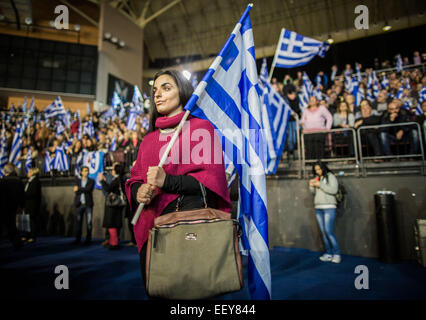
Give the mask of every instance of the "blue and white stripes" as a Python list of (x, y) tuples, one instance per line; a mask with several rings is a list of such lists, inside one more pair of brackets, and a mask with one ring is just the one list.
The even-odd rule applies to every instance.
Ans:
[(274, 58), (272, 65), (272, 70), (274, 67), (285, 68), (292, 68), (304, 65), (313, 59), (317, 55), (324, 57), (326, 52), (329, 48), (329, 44), (326, 42), (321, 42), (304, 36), (283, 28), (281, 32)]
[(20, 168), (21, 166), (21, 160), (20, 162), (22, 143), (22, 135), (25, 128), (23, 122), (20, 126), (19, 123), (16, 128), (15, 134), (13, 140), (11, 149), (9, 157), (9, 162), (15, 165), (16, 167)]
[(63, 146), (57, 146), (56, 148), (55, 155), (53, 161), (53, 169), (54, 169), (58, 171), (68, 171), (69, 169), (69, 162), (68, 157), (65, 152)]
[(60, 97), (58, 96), (49, 106), (44, 109), (44, 113), (46, 118), (55, 117), (53, 116), (61, 115), (65, 115), (66, 113), (64, 106)]
[(265, 170), (265, 147), (261, 124), (261, 118), (258, 80), (255, 57), (255, 50), (249, 12), (251, 4), (247, 9), (233, 31), (230, 37), (197, 87), (185, 107), (193, 115), (200, 118), (209, 120), (217, 130), (222, 138), (224, 151), (235, 167), (240, 178), (239, 183), (239, 219), (243, 227), (243, 237), (244, 247), (249, 251), (248, 266), (250, 292), (253, 299), (271, 299), (271, 279), (268, 237), (267, 204)]
[(0, 140), (0, 176), (2, 177), (4, 176), (3, 171), (4, 166), (8, 163), (7, 148), (5, 134), (5, 130), (4, 125), (3, 123), (2, 130)]
[(299, 95), (300, 107), (302, 111), (308, 106), (310, 97), (314, 95), (314, 89), (313, 85), (305, 71), (304, 73), (303, 71), (303, 84), (301, 93)]
[(287, 128), (289, 119), (290, 119), (291, 109), (287, 103), (275, 90), (271, 85), (268, 80), (266, 65), (266, 60), (264, 60), (265, 70), (262, 70), (260, 78), (263, 86), (263, 90), (261, 100), (261, 105), (262, 127), (264, 130), (265, 138), (267, 146), (267, 159), (266, 174), (275, 174), (282, 156), (282, 155), (286, 141)]

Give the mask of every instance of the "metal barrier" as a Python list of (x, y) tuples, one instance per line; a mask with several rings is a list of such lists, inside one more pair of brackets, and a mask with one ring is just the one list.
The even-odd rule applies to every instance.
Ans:
[[(361, 164), (364, 160), (377, 159), (403, 158), (421, 157), (424, 162), (424, 158), (423, 139), (421, 129), (419, 124), (415, 122), (405, 122), (407, 123), (393, 124), (387, 124), (367, 126), (363, 126), (359, 128), (357, 133), (358, 137), (358, 144)], [(419, 148), (420, 152), (412, 154), (400, 154), (398, 151), (396, 155), (384, 155), (364, 156), (363, 152), (363, 148), (361, 132), (368, 130), (375, 130), (377, 135), (378, 140), (382, 148), (383, 146), (379, 134), (384, 131), (379, 130), (383, 128), (394, 127), (406, 127), (408, 126), (416, 126), (416, 129), (418, 138)], [(400, 143), (407, 143), (407, 141), (401, 140)], [(408, 141), (408, 144), (412, 142)]]
[[(402, 158), (421, 158), (421, 163), (420, 168), (423, 175), (425, 174), (425, 162), (423, 138), (421, 127), (418, 123), (414, 122), (405, 122), (407, 123), (374, 125), (370, 126), (363, 126), (358, 129), (357, 134), (358, 145), (361, 165), (363, 170), (363, 175), (366, 175), (366, 161), (372, 160), (375, 161), (381, 161), (389, 159), (394, 159), (398, 160)], [(416, 143), (416, 141), (411, 141), (410, 135), (414, 133), (409, 133), (408, 140), (403, 136), (401, 140), (396, 141), (392, 141), (393, 146), (396, 152), (389, 155), (384, 155), (383, 144), (382, 138), (379, 136), (384, 133), (383, 128), (396, 127), (416, 127), (415, 131), (418, 138), (418, 153), (402, 152), (400, 151), (401, 144), (406, 149), (410, 150), (410, 146), (413, 142)], [(368, 144), (371, 144), (371, 139), (376, 139), (380, 146), (380, 154), (371, 156), (368, 151)], [(365, 155), (363, 146), (367, 148), (367, 155)], [(389, 148), (392, 149), (391, 141), (389, 143)], [(363, 134), (362, 131), (371, 131)], [(368, 141), (363, 140), (364, 136)]]
[[(315, 162), (318, 160), (325, 162), (354, 161), (357, 169), (357, 175), (359, 175), (358, 152), (355, 129), (351, 128), (337, 128), (339, 129), (324, 130), (312, 132), (305, 132), (301, 134), (302, 146), (302, 164), (303, 176), (306, 177), (306, 164)], [(306, 159), (306, 137), (313, 137), (313, 135), (317, 135), (316, 140), (310, 141), (310, 144), (313, 144), (321, 152), (320, 157), (315, 157), (311, 159)], [(336, 157), (337, 153), (337, 148), (347, 148), (349, 152), (348, 156), (342, 153), (342, 157)], [(326, 152), (330, 152), (330, 157), (324, 157)], [(346, 138), (336, 143), (339, 140), (335, 137)], [(350, 149), (352, 146), (353, 156)], [(351, 139), (348, 134), (348, 133), (351, 133)]]

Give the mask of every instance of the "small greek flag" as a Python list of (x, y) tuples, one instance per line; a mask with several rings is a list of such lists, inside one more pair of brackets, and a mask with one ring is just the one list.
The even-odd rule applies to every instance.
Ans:
[(62, 115), (66, 114), (66, 112), (61, 99), (59, 96), (44, 110), (45, 117), (48, 118), (53, 117), (58, 115)]
[(2, 130), (0, 141), (0, 176), (3, 177), (4, 175), (3, 170), (4, 166), (8, 163), (7, 148), (5, 134), (5, 128), (3, 123)]
[(57, 170), (58, 171), (68, 171), (69, 169), (69, 164), (68, 157), (65, 152), (63, 147), (58, 145), (55, 151), (55, 155), (53, 161), (53, 169)]
[(28, 150), (27, 155), (27, 157), (25, 165), (25, 170), (27, 174), (32, 165), (32, 155), (31, 148), (32, 150), (31, 146)]
[(283, 28), (281, 32), (274, 58), (272, 65), (272, 68), (276, 67), (283, 68), (292, 68), (305, 65), (317, 55), (324, 57), (326, 52), (330, 47), (328, 43), (315, 40), (296, 33), (296, 32), (288, 30)]

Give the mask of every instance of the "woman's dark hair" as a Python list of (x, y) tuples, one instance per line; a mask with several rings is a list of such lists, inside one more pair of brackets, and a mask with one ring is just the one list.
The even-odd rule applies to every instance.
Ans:
[(326, 164), (319, 160), (317, 160), (312, 166), (312, 171), (314, 176), (316, 176), (317, 175), (315, 171), (315, 166), (319, 166), (320, 167), (322, 171), (322, 175), (323, 175), (327, 182), (328, 184), (328, 174), (329, 172), (333, 174), (333, 172), (328, 168)]
[[(171, 76), (174, 80), (178, 88), (179, 92), (179, 96), (180, 104), (184, 106), (192, 95), (193, 89), (191, 82), (185, 78), (181, 72), (176, 70), (162, 70), (157, 73), (154, 77), (153, 81), (155, 82), (157, 78), (163, 75), (167, 75)], [(148, 132), (151, 132), (155, 130), (155, 123), (157, 118), (163, 116), (157, 110), (154, 102), (154, 98), (153, 85), (151, 91), (151, 96), (150, 119), (149, 128)]]
[(113, 168), (117, 175), (121, 177), (123, 175), (124, 171), (124, 170), (123, 166), (119, 163), (115, 164)]

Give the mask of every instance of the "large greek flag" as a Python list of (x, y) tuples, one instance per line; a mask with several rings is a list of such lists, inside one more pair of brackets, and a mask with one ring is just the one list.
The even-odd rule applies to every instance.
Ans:
[(253, 36), (249, 12), (252, 5), (249, 5), (234, 29), (230, 37), (195, 90), (185, 107), (193, 115), (200, 118), (209, 120), (215, 127), (222, 137), (224, 151), (235, 167), (239, 176), (239, 219), (243, 228), (243, 238), (244, 246), (248, 251), (248, 268), (249, 288), (252, 299), (271, 299), (271, 277), (268, 238), (267, 202), (265, 171), (265, 145), (261, 125), (261, 120), (259, 92)]
[(275, 174), (285, 146), (288, 123), (289, 119), (290, 119), (291, 109), (285, 100), (275, 90), (271, 85), (268, 80), (266, 64), (266, 60), (264, 59), (261, 70), (260, 77), (263, 86), (263, 90), (261, 100), (261, 108), (262, 126), (264, 130), (265, 138), (267, 145), (267, 159), (266, 174)]
[(45, 117), (48, 118), (53, 117), (59, 115), (65, 115), (66, 113), (64, 106), (60, 97), (58, 96), (49, 106), (44, 109)]
[(276, 67), (283, 68), (292, 68), (305, 65), (317, 55), (324, 57), (326, 52), (330, 46), (327, 42), (323, 42), (312, 39), (283, 28), (281, 32), (272, 65), (272, 68)]

